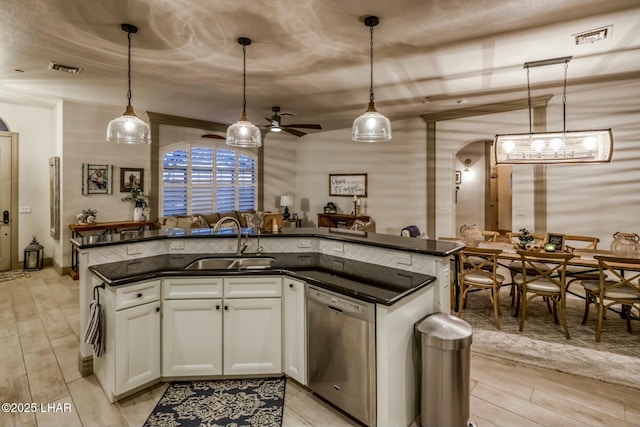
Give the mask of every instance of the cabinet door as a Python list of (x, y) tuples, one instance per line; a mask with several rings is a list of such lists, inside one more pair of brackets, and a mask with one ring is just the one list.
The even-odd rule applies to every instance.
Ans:
[(263, 298), (261, 299), (230, 299), (224, 301), (224, 374), (259, 374), (282, 373), (281, 304), (280, 298)]
[[(160, 377), (160, 302), (154, 302), (115, 312), (115, 334), (117, 338), (115, 345), (115, 395), (119, 395), (156, 379)], [(107, 335), (114, 332), (106, 331)], [(106, 351), (111, 351), (107, 347)]]
[(307, 385), (306, 368), (306, 321), (305, 298), (305, 283), (291, 279), (285, 277), (284, 285), (284, 373), (302, 384)]
[(163, 307), (163, 317), (162, 370), (163, 376), (214, 375), (222, 375), (222, 300), (165, 300)]

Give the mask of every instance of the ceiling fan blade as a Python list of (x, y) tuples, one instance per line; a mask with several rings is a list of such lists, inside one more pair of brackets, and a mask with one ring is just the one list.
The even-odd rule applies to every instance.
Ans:
[(283, 126), (282, 129), (284, 131), (291, 134), (296, 136), (299, 137), (306, 135), (306, 133), (304, 132), (293, 129), (289, 129), (289, 128)]
[(284, 125), (281, 127), (293, 127), (297, 128), (316, 129), (322, 129), (321, 125), (317, 124), (287, 124), (289, 125)]
[(200, 136), (203, 138), (208, 138), (215, 139), (226, 140), (226, 137), (220, 135), (214, 134), (205, 134)]

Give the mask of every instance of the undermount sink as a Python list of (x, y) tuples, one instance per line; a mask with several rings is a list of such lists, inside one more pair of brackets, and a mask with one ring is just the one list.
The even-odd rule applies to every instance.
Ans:
[(271, 267), (274, 260), (272, 257), (240, 257), (238, 258), (206, 258), (194, 261), (187, 266), (184, 270), (219, 270), (250, 269), (266, 269)]

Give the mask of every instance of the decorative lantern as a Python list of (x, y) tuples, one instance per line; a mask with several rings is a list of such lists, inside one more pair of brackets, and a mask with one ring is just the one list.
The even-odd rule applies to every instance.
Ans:
[(43, 246), (39, 244), (37, 240), (35, 234), (32, 238), (32, 242), (25, 248), (24, 253), (24, 263), (23, 270), (27, 271), (34, 270), (39, 270), (43, 268)]

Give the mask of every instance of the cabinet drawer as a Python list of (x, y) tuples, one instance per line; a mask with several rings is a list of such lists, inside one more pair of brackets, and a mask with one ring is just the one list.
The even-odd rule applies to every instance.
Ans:
[(237, 277), (224, 279), (224, 298), (251, 298), (274, 297), (280, 297), (282, 293), (282, 281), (281, 277)]
[(138, 283), (134, 285), (120, 287), (116, 288), (115, 295), (115, 310), (119, 310), (144, 304), (151, 302), (160, 300), (160, 279), (148, 282)]
[(189, 299), (222, 298), (223, 292), (223, 278), (217, 278), (205, 277), (191, 278), (169, 278), (163, 279), (163, 295), (164, 299)]

